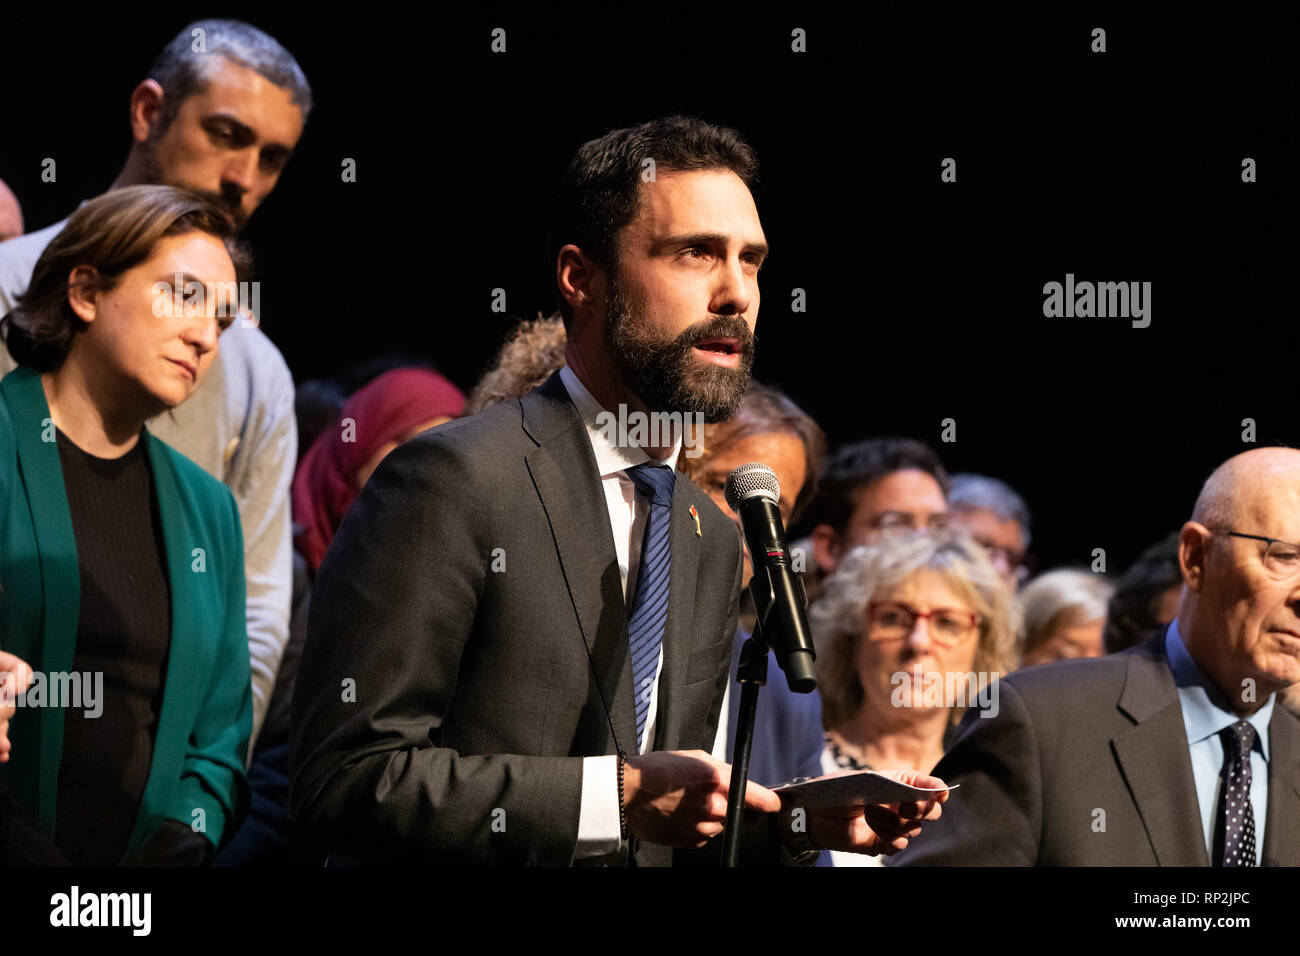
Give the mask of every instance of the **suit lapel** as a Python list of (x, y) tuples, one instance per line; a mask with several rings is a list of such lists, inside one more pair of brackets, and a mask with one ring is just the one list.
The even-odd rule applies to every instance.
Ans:
[(1112, 747), (1159, 866), (1209, 866), (1181, 705), (1164, 653), (1164, 631), (1129, 656), (1127, 679), (1118, 705), (1137, 725), (1112, 739)]
[(676, 697), (682, 693), (695, 638), (693, 626), (701, 542), (702, 538), (695, 534), (695, 524), (690, 514), (692, 498), (688, 479), (678, 473), (674, 490), (670, 532), (671, 568), (668, 617), (665, 628), (663, 650), (663, 669), (659, 679), (655, 742), (655, 749), (666, 750), (678, 749), (682, 728), (681, 724), (686, 708), (677, 704)]
[(626, 609), (609, 516), (587, 431), (556, 373), (539, 389), (522, 399), (523, 428), (538, 445), (524, 458), (549, 523), (562, 570), (598, 688), (612, 723), (616, 746), (628, 753), (636, 753), (636, 729)]
[(1300, 722), (1284, 710), (1280, 700), (1275, 699), (1274, 710), (1269, 726), (1270, 740), (1269, 777), (1266, 828), (1261, 859), (1264, 866), (1293, 866), (1300, 863)]
[[(75, 539), (53, 425), (39, 373), (22, 366), (6, 376), (0, 384), (12, 416), (18, 464), (30, 508), (39, 559), (42, 588), (43, 629), (41, 645), (29, 661), (35, 669), (47, 672), (71, 672), (73, 664), (80, 605), (80, 571)], [(53, 833), (56, 809), (57, 780), (63, 739), (63, 710), (56, 708), (41, 708), (32, 716), (40, 722), (41, 769), (36, 791), (41, 824)]]

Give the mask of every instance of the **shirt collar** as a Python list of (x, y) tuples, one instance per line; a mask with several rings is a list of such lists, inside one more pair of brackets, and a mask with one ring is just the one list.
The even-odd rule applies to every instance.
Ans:
[[(1193, 659), (1182, 640), (1176, 618), (1169, 626), (1165, 641), (1166, 653), (1179, 695), (1189, 745), (1214, 736), (1240, 719), (1226, 704), (1222, 693)], [(1265, 761), (1269, 756), (1269, 739), (1268, 728), (1274, 704), (1274, 695), (1270, 694), (1264, 705), (1247, 718), (1255, 730)]]
[[(559, 372), (563, 384), (583, 420), (592, 446), (600, 476), (604, 478), (624, 471), (629, 468), (652, 460), (641, 447), (618, 443), (616, 429), (619, 423), (617, 413), (605, 410), (571, 369), (566, 364)], [(679, 431), (669, 456), (661, 463), (675, 470), (682, 447), (682, 438)], [(611, 415), (614, 429), (609, 428)]]

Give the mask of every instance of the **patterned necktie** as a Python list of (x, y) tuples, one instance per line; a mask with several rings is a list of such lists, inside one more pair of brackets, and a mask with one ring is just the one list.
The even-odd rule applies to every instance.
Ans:
[(1224, 834), (1223, 853), (1219, 865), (1225, 867), (1256, 867), (1256, 834), (1251, 795), (1251, 754), (1256, 734), (1252, 725), (1243, 719), (1219, 732), (1225, 747), (1224, 783), (1220, 812), (1220, 831)]
[(676, 475), (670, 468), (648, 462), (625, 469), (637, 489), (650, 500), (650, 511), (646, 525), (632, 604), (629, 612), (628, 627), (634, 687), (638, 753), (641, 750), (667, 614), (671, 556), (669, 519)]

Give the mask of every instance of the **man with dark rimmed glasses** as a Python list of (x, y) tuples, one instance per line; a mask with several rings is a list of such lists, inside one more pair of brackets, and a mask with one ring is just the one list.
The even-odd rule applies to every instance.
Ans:
[(926, 836), (892, 861), (898, 865), (1144, 865), (1223, 866), (1294, 865), (1300, 861), (1300, 720), (1277, 703), (1279, 693), (1300, 682), (1300, 461), (1300, 449), (1257, 448), (1229, 459), (1209, 477), (1178, 537), (1183, 588), (1178, 615), (1164, 631), (1129, 651), (1090, 661), (1067, 661), (1019, 672), (1002, 680), (998, 715), (978, 720), (978, 709), (969, 710), (956, 743), (935, 769), (936, 775), (961, 786)]

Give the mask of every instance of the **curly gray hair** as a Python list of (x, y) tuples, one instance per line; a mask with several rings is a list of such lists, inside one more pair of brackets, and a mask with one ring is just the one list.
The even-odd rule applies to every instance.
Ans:
[(865, 627), (867, 607), (876, 595), (895, 587), (922, 569), (935, 569), (982, 619), (973, 669), (979, 674), (1002, 675), (1014, 669), (1020, 614), (1013, 594), (992, 564), (983, 548), (961, 526), (951, 526), (935, 533), (900, 536), (852, 549), (826, 582), (821, 596), (808, 611), (816, 648), (819, 685), (823, 702), (823, 723), (832, 728), (851, 718), (862, 707), (864, 692), (855, 667), (855, 642)]

